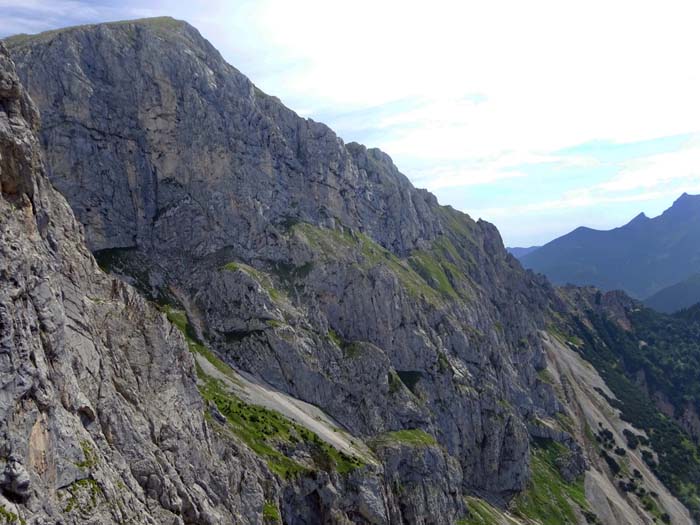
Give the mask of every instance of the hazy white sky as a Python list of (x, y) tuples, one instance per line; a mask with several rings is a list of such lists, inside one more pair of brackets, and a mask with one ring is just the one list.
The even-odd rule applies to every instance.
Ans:
[(166, 14), (191, 22), (220, 50), (227, 60), (250, 77), (262, 90), (277, 96), (298, 113), (328, 123), (346, 141), (354, 140), (384, 149), (417, 186), (430, 188), (442, 202), (496, 223), (509, 246), (542, 243), (581, 225), (606, 228), (622, 224), (641, 211), (657, 215), (683, 192), (700, 193), (700, 71), (696, 55), (700, 45), (698, 2), (588, 1), (365, 1), (165, 1), (0, 0), (0, 35), (38, 31), (67, 25)]

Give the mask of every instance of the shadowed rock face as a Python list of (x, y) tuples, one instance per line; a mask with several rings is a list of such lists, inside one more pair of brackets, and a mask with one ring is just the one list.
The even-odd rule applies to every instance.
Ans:
[[(113, 267), (159, 299), (183, 306), (199, 335), (235, 365), (304, 400), (319, 405), (353, 433), (366, 437), (403, 428), (421, 428), (435, 435), (453, 460), (457, 486), (504, 495), (522, 489), (527, 479), (528, 436), (524, 421), (558, 410), (551, 388), (536, 377), (545, 360), (537, 332), (552, 296), (547, 284), (526, 273), (505, 251), (495, 227), (438, 204), (432, 194), (414, 188), (384, 153), (355, 144), (345, 145), (327, 126), (300, 118), (274, 98), (264, 94), (229, 64), (189, 25), (167, 19), (84, 27), (9, 42), (21, 76), (40, 108), (44, 122), (41, 137), (51, 169), (51, 181), (65, 194), (85, 228), (89, 246)], [(455, 494), (439, 496), (459, 508)]]

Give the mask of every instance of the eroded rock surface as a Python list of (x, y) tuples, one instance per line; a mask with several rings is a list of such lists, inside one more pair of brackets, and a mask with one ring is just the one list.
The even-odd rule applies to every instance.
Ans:
[[(341, 480), (321, 474), (282, 485), (266, 464), (221, 423), (205, 418), (206, 407), (197, 387), (193, 359), (183, 336), (155, 306), (122, 281), (104, 274), (84, 244), (82, 230), (63, 197), (55, 191), (46, 177), (35, 133), (38, 125), (37, 112), (21, 86), (4, 46), (0, 44), (0, 176), (3, 185), (0, 203), (0, 411), (0, 517), (7, 523), (159, 523), (178, 524), (262, 523), (265, 506), (276, 509), (286, 503), (294, 508), (288, 523), (312, 523), (310, 516), (325, 512), (340, 524), (354, 513), (371, 515), (375, 524), (388, 522), (388, 508), (376, 468), (368, 465), (356, 479)], [(324, 491), (337, 495), (322, 501), (314, 499)], [(365, 489), (371, 496), (353, 495)]]

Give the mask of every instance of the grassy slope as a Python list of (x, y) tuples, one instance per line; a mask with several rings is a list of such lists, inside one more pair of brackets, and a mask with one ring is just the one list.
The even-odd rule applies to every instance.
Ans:
[[(512, 510), (513, 514), (527, 520), (543, 525), (555, 525), (578, 524), (576, 509), (581, 513), (590, 513), (584, 491), (582, 478), (568, 484), (562, 477), (556, 465), (557, 459), (569, 452), (563, 445), (552, 441), (539, 440), (532, 449), (531, 460), (532, 477), (526, 490), (515, 498), (512, 504)], [(594, 515), (590, 514), (592, 521)]]
[[(304, 427), (293, 422), (275, 411), (259, 406), (246, 403), (232, 394), (221, 380), (209, 376), (198, 366), (198, 385), (203, 398), (216, 406), (220, 413), (226, 417), (228, 424), (227, 429), (239, 438), (257, 454), (267, 462), (271, 470), (284, 479), (288, 479), (316, 469), (323, 470), (334, 470), (341, 474), (346, 474), (364, 465), (361, 460), (339, 451), (321, 439), (318, 435)], [(164, 310), (172, 323), (180, 329), (185, 336), (191, 351), (204, 356), (218, 371), (235, 381), (235, 372), (195, 337), (184, 312), (166, 306)], [(294, 451), (301, 449), (308, 451), (313, 459), (314, 465), (309, 466), (289, 457)]]

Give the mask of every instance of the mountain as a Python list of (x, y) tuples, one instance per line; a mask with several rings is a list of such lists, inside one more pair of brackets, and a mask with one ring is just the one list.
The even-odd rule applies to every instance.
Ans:
[(529, 247), (507, 247), (507, 251), (517, 258), (520, 258), (538, 249), (541, 246), (531, 246)]
[(0, 302), (0, 384), (3, 390), (0, 399), (0, 522), (9, 524), (40, 523), (219, 523), (237, 520), (242, 508), (264, 506), (265, 497), (279, 489), (253, 452), (207, 427), (207, 407), (198, 390), (194, 371), (196, 366), (183, 336), (152, 303), (142, 298), (131, 286), (102, 272), (83, 242), (82, 228), (63, 197), (53, 189), (46, 176), (35, 131), (39, 124), (37, 111), (20, 84), (4, 45), (0, 43)]
[(648, 218), (642, 213), (626, 225), (609, 231), (602, 231), (581, 227), (548, 243), (536, 251), (520, 257), (520, 261), (525, 267), (544, 274), (556, 284), (594, 285), (605, 290), (621, 289), (637, 298), (645, 298), (697, 272), (700, 267), (700, 195), (683, 194), (661, 215), (655, 218)]
[(658, 311), (666, 313), (672, 313), (695, 304), (700, 303), (700, 273), (697, 273), (680, 282), (665, 288), (644, 300), (646, 305)]
[[(382, 475), (403, 487), (364, 505), (368, 516), (439, 516), (442, 523), (454, 522), (466, 510), (460, 493), (482, 491), (499, 497), (521, 491), (527, 484), (529, 457), (528, 419), (554, 416), (554, 390), (540, 382), (536, 371), (546, 365), (538, 329), (544, 322), (549, 290), (508, 255), (494, 226), (438, 204), (429, 192), (415, 189), (384, 152), (344, 143), (325, 125), (301, 118), (255, 86), (234, 68), (192, 27), (168, 18), (131, 23), (97, 25), (7, 40), (20, 75), (40, 109), (43, 121), (40, 134), (53, 184), (66, 196), (84, 227), (87, 243), (103, 267), (123, 276), (154, 300), (187, 320), (191, 334), (243, 374), (249, 374), (278, 391), (318, 407), (358, 441), (390, 443), (373, 451), (387, 470)], [(418, 454), (390, 438), (397, 432), (410, 432), (441, 444)], [(332, 513), (331, 501), (321, 500), (319, 513)], [(308, 492), (326, 490), (322, 482)]]
[[(302, 118), (254, 86), (189, 25), (166, 17), (72, 28), (5, 40), (18, 72), (4, 53), (0, 69), (0, 131), (3, 226), (0, 250), (3, 394), (0, 514), (7, 522), (80, 523), (408, 524), (693, 523), (700, 515), (700, 455), (683, 411), (666, 411), (654, 382), (639, 382), (631, 348), (646, 348), (666, 324), (650, 309), (648, 323), (636, 324), (631, 316), (642, 306), (622, 294), (577, 288), (554, 289), (545, 279), (525, 270), (504, 248), (496, 227), (439, 204), (431, 193), (414, 188), (384, 152), (341, 140), (327, 126)], [(676, 356), (680, 372), (692, 363), (694, 346)], [(648, 351), (649, 370), (661, 366), (664, 352)], [(41, 126), (18, 78), (41, 111)], [(678, 402), (696, 403), (690, 388)], [(5, 326), (22, 327), (6, 337)]]

